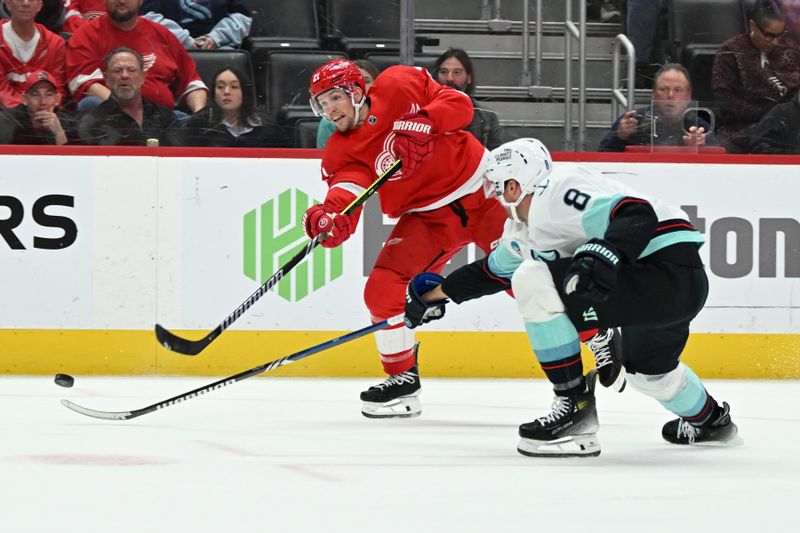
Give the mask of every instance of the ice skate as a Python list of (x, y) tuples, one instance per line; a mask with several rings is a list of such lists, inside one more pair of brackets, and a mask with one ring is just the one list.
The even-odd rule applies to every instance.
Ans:
[(520, 440), (517, 449), (523, 455), (535, 457), (553, 457), (598, 456), (602, 450), (596, 435), (599, 427), (594, 394), (596, 374), (594, 369), (586, 377), (586, 391), (569, 396), (555, 396), (551, 413), (532, 422), (523, 424), (519, 428)]
[(674, 444), (687, 445), (714, 444), (721, 445), (738, 444), (742, 440), (737, 438), (738, 428), (732, 421), (730, 415), (730, 408), (726, 401), (717, 407), (717, 414), (704, 424), (698, 426), (690, 423), (681, 418), (675, 419), (666, 423), (662, 429), (662, 436), (666, 441)]
[(603, 387), (610, 387), (618, 392), (622, 392), (626, 385), (625, 371), (620, 358), (621, 350), (621, 331), (617, 328), (610, 328), (601, 330), (584, 344), (593, 352), (595, 359), (598, 376), (600, 383)]
[[(385, 381), (362, 392), (360, 396), (362, 402), (362, 414), (369, 418), (407, 418), (419, 416), (421, 412), (421, 404), (418, 397), (421, 391), (421, 384), (418, 369), (418, 364), (415, 360), (414, 366), (407, 371), (397, 374), (390, 375)], [(416, 361), (419, 343), (414, 347), (414, 356)]]

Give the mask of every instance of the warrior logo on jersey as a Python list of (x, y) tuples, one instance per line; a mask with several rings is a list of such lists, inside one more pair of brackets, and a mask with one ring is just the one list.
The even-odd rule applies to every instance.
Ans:
[[(394, 148), (394, 144), (395, 134), (390, 132), (385, 139), (383, 145), (381, 152), (377, 156), (375, 162), (375, 170), (377, 175), (381, 175), (391, 166), (395, 163), (396, 159)], [(412, 102), (408, 113), (414, 114), (418, 112), (420, 107), (417, 103)], [(395, 181), (403, 178), (403, 172), (401, 168), (392, 178), (387, 181)], [(377, 118), (373, 114), (370, 118), (374, 117), (377, 122)]]
[(141, 56), (143, 57), (144, 71), (149, 71), (150, 68), (155, 64), (156, 60), (156, 56), (155, 52), (150, 54)]

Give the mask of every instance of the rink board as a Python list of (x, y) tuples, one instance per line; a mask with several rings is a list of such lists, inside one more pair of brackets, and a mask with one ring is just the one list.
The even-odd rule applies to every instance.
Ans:
[[(196, 339), (217, 325), (304, 244), (298, 221), (307, 204), (324, 197), (325, 187), (319, 178), (319, 152), (306, 150), (68, 149), (66, 157), (54, 149), (29, 149), (14, 155), (5, 147), (0, 168), (0, 295), (0, 373), (43, 374), (60, 370), (83, 374), (134, 374), (229, 375), (370, 324), (361, 299), (365, 277), (393, 222), (379, 215), (377, 198), (371, 200), (357, 232), (338, 253), (320, 248), (240, 318), (206, 351), (194, 358), (173, 354), (156, 345), (151, 329), (156, 322)], [(800, 226), (795, 198), (800, 190), (800, 158), (736, 156), (557, 154), (557, 161), (580, 160), (639, 189), (684, 207), (708, 241), (702, 249), (712, 287), (706, 307), (693, 323), (693, 334), (684, 357), (701, 375), (709, 377), (799, 378), (800, 372)], [(448, 316), (419, 333), (426, 376), (540, 376), (512, 299), (503, 294), (448, 308)], [(372, 340), (364, 339), (279, 369), (276, 375), (378, 376), (380, 370)], [(456, 258), (454, 267), (476, 257), (471, 249)]]

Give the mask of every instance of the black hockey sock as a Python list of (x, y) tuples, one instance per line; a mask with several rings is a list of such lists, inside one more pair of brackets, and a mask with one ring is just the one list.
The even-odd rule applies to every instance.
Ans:
[(711, 395), (707, 393), (707, 398), (705, 403), (697, 415), (690, 417), (684, 417), (685, 421), (697, 427), (701, 427), (714, 422), (718, 416), (720, 408), (717, 402)]
[(583, 377), (583, 365), (580, 352), (556, 361), (551, 361), (546, 363), (540, 362), (540, 366), (545, 373), (548, 379), (553, 385), (556, 394), (565, 395), (582, 392), (585, 390), (585, 383)]

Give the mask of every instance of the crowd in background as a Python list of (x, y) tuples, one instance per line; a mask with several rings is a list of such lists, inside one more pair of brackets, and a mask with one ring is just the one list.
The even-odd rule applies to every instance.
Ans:
[[(293, 142), (291, 130), (260, 110), (251, 74), (229, 65), (218, 70), (207, 87), (187, 50), (234, 49), (245, 45), (254, 19), (245, 0), (0, 0), (0, 144), (33, 144), (144, 145), (157, 139), (160, 145), (195, 146), (291, 147)], [(743, 33), (731, 37), (719, 47), (709, 77), (714, 99), (709, 103), (693, 100), (691, 76), (684, 66), (659, 56), (657, 25), (671, 3), (667, 0), (587, 0), (590, 16), (600, 22), (623, 23), (636, 51), (637, 87), (652, 90), (652, 103), (626, 112), (614, 122), (596, 150), (625, 151), (634, 146), (673, 146), (712, 147), (732, 153), (800, 154), (800, 0), (742, 0), (746, 21)], [(438, 57), (430, 73), (435, 80), (467, 94), (473, 100), (474, 116), (468, 130), (491, 150), (510, 139), (495, 110), (473, 97), (478, 77), (467, 51), (451, 47)], [(356, 60), (368, 85), (380, 74), (377, 67), (365, 59)], [(324, 118), (318, 125), (316, 145), (323, 148), (334, 128)], [(711, 115), (701, 108), (711, 107)]]

